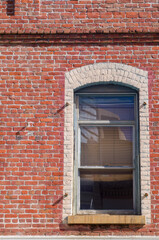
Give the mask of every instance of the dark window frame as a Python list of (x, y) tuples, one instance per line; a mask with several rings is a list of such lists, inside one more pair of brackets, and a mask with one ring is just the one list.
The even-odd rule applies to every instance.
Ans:
[[(140, 175), (139, 152), (139, 109), (138, 105), (139, 97), (139, 93), (135, 89), (122, 85), (115, 84), (109, 83), (111, 84), (100, 84), (82, 88), (76, 91), (74, 97), (74, 128), (74, 174), (74, 209), (77, 214), (98, 214), (102, 213), (115, 214), (119, 214), (123, 215), (130, 214), (140, 215), (141, 213), (140, 185)], [(104, 126), (108, 127), (115, 126), (133, 126), (134, 130), (134, 147), (135, 151), (133, 171), (133, 182), (134, 208), (133, 210), (80, 210), (80, 172), (83, 167), (79, 167), (80, 151), (80, 126)], [(134, 109), (136, 114), (134, 114), (135, 118), (134, 122), (127, 121), (123, 121), (119, 125), (119, 121), (115, 122), (116, 121), (100, 121), (102, 120), (94, 121), (85, 121), (79, 120), (79, 97), (82, 96), (91, 96), (89, 95), (96, 96), (113, 96), (111, 95), (120, 96), (134, 96), (135, 102), (134, 100), (135, 105)], [(97, 168), (92, 168), (95, 169)]]

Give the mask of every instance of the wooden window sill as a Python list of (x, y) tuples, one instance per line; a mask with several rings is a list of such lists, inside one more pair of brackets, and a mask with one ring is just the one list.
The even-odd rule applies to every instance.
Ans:
[(69, 216), (68, 219), (68, 224), (137, 224), (144, 225), (145, 223), (145, 216), (133, 215), (116, 215), (100, 214), (97, 214), (93, 215), (77, 215)]

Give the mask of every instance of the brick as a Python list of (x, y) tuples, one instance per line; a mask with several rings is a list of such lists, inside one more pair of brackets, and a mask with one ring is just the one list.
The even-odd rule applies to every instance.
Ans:
[(129, 18), (137, 18), (138, 17), (138, 13), (136, 12), (126, 12), (126, 17)]
[(150, 13), (146, 12), (140, 12), (139, 15), (140, 18), (151, 18), (152, 15), (150, 11)]

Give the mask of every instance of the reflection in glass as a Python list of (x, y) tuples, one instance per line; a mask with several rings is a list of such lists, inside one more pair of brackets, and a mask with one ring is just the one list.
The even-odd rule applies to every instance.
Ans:
[(124, 173), (124, 174), (119, 171), (118, 173), (114, 173), (112, 170), (109, 174), (101, 174), (97, 173), (95, 174), (85, 173), (81, 173), (80, 178), (80, 209), (82, 210), (86, 209), (86, 210), (90, 209), (95, 210), (108, 210), (106, 209), (113, 210), (128, 210), (133, 209), (133, 181), (132, 172), (129, 171)]
[(91, 96), (85, 97), (83, 96), (79, 98), (79, 116), (80, 120), (108, 120), (112, 121), (127, 120), (134, 120), (134, 97), (132, 96)]
[(104, 126), (96, 127), (92, 126), (92, 127), (83, 126), (82, 128), (81, 126), (81, 165), (84, 166), (132, 166), (133, 150), (133, 128), (131, 127), (102, 127)]

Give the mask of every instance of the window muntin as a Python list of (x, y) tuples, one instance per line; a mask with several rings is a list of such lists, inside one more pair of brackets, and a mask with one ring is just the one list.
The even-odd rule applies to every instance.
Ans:
[[(76, 112), (75, 116), (77, 120), (75, 126), (75, 134), (76, 142), (75, 146), (76, 160), (75, 175), (77, 179), (76, 197), (77, 201), (77, 205), (76, 212), (78, 213), (100, 211), (115, 214), (139, 214), (140, 210), (139, 189), (139, 173), (138, 148), (137, 143), (138, 139), (137, 104), (137, 93), (116, 93), (101, 94), (94, 93), (82, 94), (78, 91), (75, 97), (76, 101)], [(112, 188), (112, 195), (116, 196), (116, 198), (110, 197), (110, 192), (103, 191), (97, 196), (94, 185), (101, 189)], [(121, 181), (121, 176), (126, 176), (123, 171), (129, 171), (129, 179), (126, 178)], [(114, 118), (109, 118), (110, 114), (117, 116)], [(104, 180), (108, 174), (111, 179)], [(127, 187), (131, 191), (126, 193), (126, 189)], [(112, 171), (109, 174), (105, 171)], [(102, 205), (97, 204), (98, 200)], [(119, 199), (123, 194), (123, 199)], [(116, 180), (110, 180), (114, 178)], [(115, 186), (119, 186), (119, 189)]]

